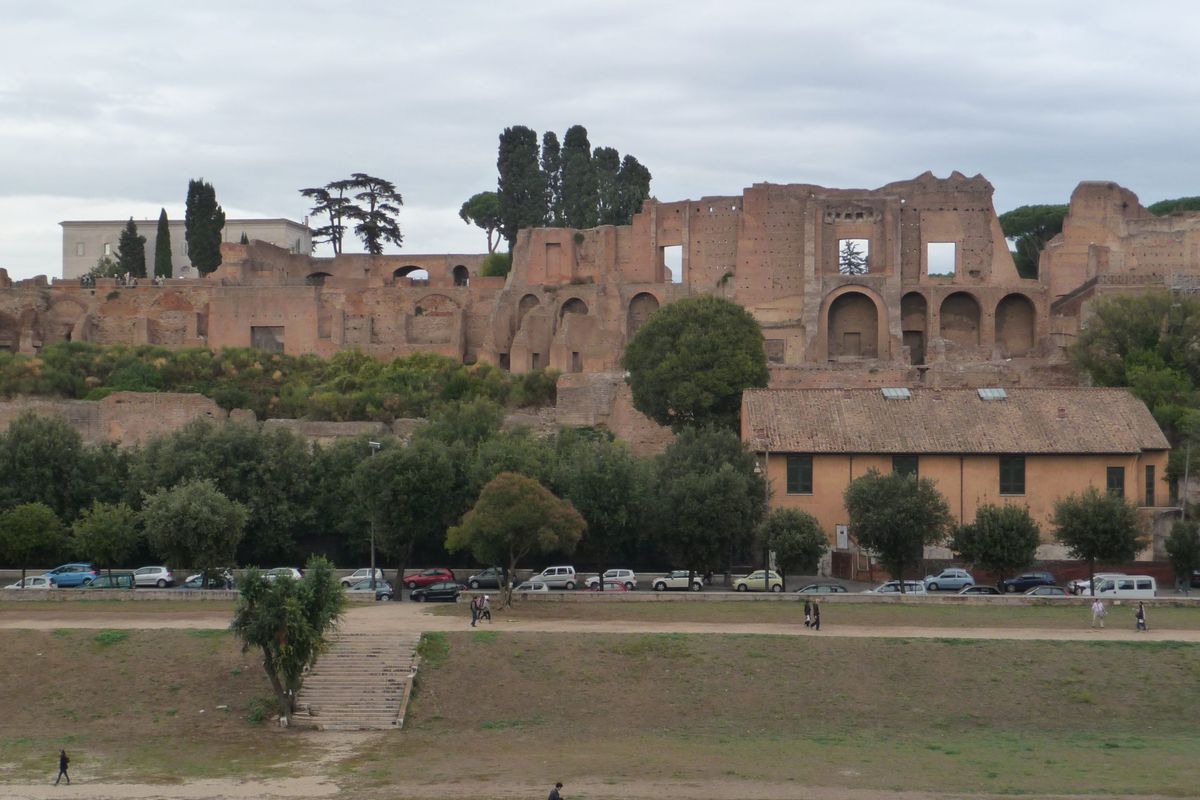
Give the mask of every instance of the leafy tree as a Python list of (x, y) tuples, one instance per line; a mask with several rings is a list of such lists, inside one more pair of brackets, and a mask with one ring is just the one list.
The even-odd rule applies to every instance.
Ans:
[(164, 207), (161, 211), (157, 224), (154, 261), (154, 275), (163, 278), (173, 278), (173, 268), (171, 250), (170, 231), (168, 217)]
[(1040, 253), (1049, 241), (1062, 231), (1063, 223), (1069, 207), (1065, 205), (1028, 205), (1016, 208), (999, 216), (1000, 225), (1006, 238), (1014, 241), (1015, 250), (1014, 259), (1019, 275), (1024, 278), (1037, 278)]
[(346, 599), (330, 561), (316, 556), (307, 562), (305, 580), (297, 581), (285, 577), (268, 582), (257, 569), (251, 569), (241, 582), (240, 595), (230, 629), (243, 641), (243, 652), (255, 647), (262, 652), (264, 670), (272, 686), (281, 715), (294, 714), (296, 699), (306, 671), (328, 647), (328, 636), (344, 612)]
[(609, 147), (596, 147), (593, 153), (593, 163), (597, 188), (597, 222), (603, 225), (616, 225), (627, 221), (622, 219), (619, 192), (619, 175), (621, 167), (620, 155), (616, 149)]
[(73, 549), (76, 554), (106, 567), (110, 578), (113, 564), (124, 562), (136, 553), (142, 537), (137, 525), (138, 521), (137, 514), (131, 507), (123, 503), (112, 505), (96, 500), (90, 508), (84, 510), (72, 526)]
[(951, 550), (967, 562), (993, 573), (1001, 580), (1033, 563), (1040, 540), (1039, 528), (1025, 506), (985, 504), (977, 509), (974, 522), (961, 526), (955, 531), (949, 544)]
[[(569, 501), (559, 499), (534, 479), (514, 473), (502, 473), (490, 481), (482, 490), (474, 506), (462, 519), (460, 524), (448, 529), (445, 548), (451, 552), (467, 550), (481, 563), (504, 565), (507, 569), (506, 575), (513, 575), (519, 563), (531, 555), (549, 553), (572, 553), (583, 534), (587, 524)], [(511, 585), (504, 588), (504, 604), (511, 604)]]
[(230, 500), (218, 490), (214, 482), (208, 478), (183, 482), (169, 489), (161, 489), (145, 497), (141, 518), (147, 541), (155, 552), (173, 566), (194, 568), (202, 572), (206, 579), (210, 572), (227, 567), (234, 562), (237, 546), (243, 536), (247, 513), (241, 504)]
[(586, 128), (580, 125), (574, 125), (567, 130), (563, 139), (562, 156), (562, 187), (564, 224), (570, 228), (589, 228), (597, 226), (599, 198), (598, 180)]
[(62, 520), (73, 520), (86, 500), (89, 490), (87, 478), (83, 471), (84, 451), (80, 434), (60, 419), (41, 416), (27, 410), (18, 416), (0, 436), (0, 508), (26, 503), (44, 503)]
[(632, 155), (625, 155), (617, 179), (618, 211), (616, 224), (630, 224), (634, 215), (640, 211), (644, 202), (650, 195), (651, 172)]
[(635, 407), (652, 419), (677, 431), (688, 426), (718, 425), (737, 430), (742, 392), (745, 388), (766, 387), (769, 376), (761, 329), (748, 311), (738, 304), (713, 296), (701, 296), (681, 300), (659, 309), (637, 332), (626, 348), (622, 362), (629, 375)]
[(354, 495), (369, 516), (375, 532), (377, 544), (384, 554), (395, 559), (396, 566), (395, 584), (398, 598), (402, 598), (404, 569), (410, 564), (415, 546), (443, 534), (458, 509), (454, 470), (445, 446), (430, 440), (416, 440), (407, 446), (385, 449), (359, 463), (352, 480)]
[(372, 255), (382, 255), (385, 242), (390, 242), (398, 247), (402, 245), (403, 239), (397, 218), (403, 201), (392, 182), (362, 173), (353, 173), (350, 180), (350, 189), (355, 191), (354, 197), (361, 205), (349, 205), (342, 211), (345, 216), (355, 221), (354, 232), (362, 241), (366, 252)]
[(1071, 557), (1088, 561), (1089, 580), (1094, 577), (1096, 561), (1119, 563), (1133, 560), (1144, 543), (1136, 507), (1122, 497), (1090, 487), (1080, 494), (1072, 494), (1055, 503), (1052, 521), (1055, 526), (1055, 538), (1067, 548)]
[(21, 581), (24, 582), (28, 565), (35, 560), (53, 558), (63, 547), (65, 538), (62, 524), (51, 508), (42, 503), (21, 504), (0, 513), (0, 558), (6, 563), (21, 566)]
[(146, 278), (146, 269), (145, 248), (146, 238), (138, 233), (137, 227), (131, 216), (119, 237), (118, 246), (118, 268), (122, 274), (128, 274), (133, 277), (140, 278)]
[(524, 126), (513, 126), (504, 130), (500, 135), (497, 166), (499, 175), (497, 192), (500, 205), (500, 231), (506, 240), (511, 251), (519, 229), (542, 225), (546, 217), (546, 180), (539, 166), (538, 157), (538, 141), (536, 132)]
[(347, 210), (353, 205), (353, 201), (345, 193), (351, 186), (351, 182), (347, 180), (333, 181), (324, 187), (303, 188), (298, 192), (315, 203), (309, 213), (315, 217), (325, 216), (328, 224), (313, 229), (313, 243), (330, 242), (335, 256), (340, 255), (346, 227), (343, 221), (347, 216)]
[(511, 253), (491, 253), (484, 258), (481, 264), (480, 273), (481, 277), (503, 277), (507, 276), (511, 269), (512, 261)]
[(91, 268), (87, 274), (93, 278), (115, 278), (124, 275), (117, 260), (107, 255), (102, 255), (98, 259), (95, 265)]
[(561, 148), (556, 134), (550, 130), (542, 134), (541, 167), (546, 186), (546, 224), (552, 227), (561, 227), (564, 223), (562, 188), (562, 165)]
[(660, 544), (679, 567), (691, 570), (722, 564), (731, 565), (735, 556), (749, 546), (764, 510), (766, 488), (762, 477), (755, 472), (756, 460), (732, 431), (714, 428), (695, 429), (682, 430), (659, 459), (654, 491), (654, 525)]
[(867, 257), (861, 250), (855, 240), (845, 239), (839, 255), (839, 272), (844, 275), (864, 275), (869, 271)]
[(482, 397), (478, 397), (468, 401), (449, 403), (436, 408), (428, 420), (426, 425), (419, 429), (417, 436), (434, 438), (448, 445), (464, 444), (473, 452), (484, 441), (490, 438), (499, 431), (504, 418), (504, 411), (498, 404)]
[(510, 431), (498, 432), (486, 439), (479, 442), (471, 468), (471, 485), (477, 490), (501, 473), (510, 472), (526, 475), (545, 485), (550, 484), (555, 468), (555, 452), (548, 442), (537, 437), (526, 427)]
[(902, 590), (906, 571), (922, 562), (924, 546), (942, 542), (952, 522), (949, 507), (932, 480), (902, 473), (883, 475), (873, 469), (849, 484), (844, 493), (844, 502), (849, 515), (851, 532), (860, 546), (875, 553), (893, 578), (900, 581)]
[(1200, 196), (1191, 196), (1159, 201), (1148, 206), (1147, 208), (1153, 215), (1162, 216), (1181, 212), (1200, 211)]
[[(311, 457), (312, 515), (311, 532), (318, 541), (327, 543), (331, 540), (339, 545), (345, 557), (357, 560), (369, 552), (370, 513), (358, 502), (347, 503), (346, 499), (355, 495), (354, 480), (357, 468), (364, 460), (372, 456), (369, 434), (348, 438), (341, 438), (326, 446), (314, 443)], [(390, 448), (398, 446), (391, 437), (382, 437), (383, 447)], [(311, 549), (315, 552), (321, 551), (319, 545)], [(326, 551), (332, 549), (326, 544)]]
[(495, 191), (485, 191), (477, 193), (464, 202), (459, 212), (459, 216), (466, 223), (474, 225), (486, 231), (489, 254), (494, 254), (500, 241), (499, 230), (501, 223), (501, 211), (499, 197)]
[(220, 245), (226, 217), (222, 208), (217, 202), (213, 186), (202, 179), (194, 179), (189, 182), (185, 212), (185, 236), (189, 259), (201, 275), (206, 275), (216, 270), (221, 262)]
[(1200, 524), (1195, 520), (1181, 520), (1176, 521), (1165, 543), (1166, 551), (1178, 584), (1184, 587), (1190, 586), (1193, 573), (1200, 569)]
[(782, 580), (787, 573), (799, 571), (803, 574), (814, 574), (822, 557), (828, 549), (827, 539), (817, 519), (810, 514), (797, 509), (779, 508), (772, 511), (759, 526), (757, 536), (764, 547), (775, 552), (777, 565)]

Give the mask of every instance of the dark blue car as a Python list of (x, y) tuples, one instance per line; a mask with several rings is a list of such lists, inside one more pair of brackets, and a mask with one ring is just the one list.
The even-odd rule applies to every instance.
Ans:
[(99, 573), (95, 564), (89, 563), (69, 563), (57, 567), (43, 574), (53, 579), (56, 586), (60, 588), (70, 588), (88, 585), (94, 581)]

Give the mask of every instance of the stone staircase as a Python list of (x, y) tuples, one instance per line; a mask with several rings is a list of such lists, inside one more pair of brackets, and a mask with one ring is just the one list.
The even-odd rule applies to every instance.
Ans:
[(291, 723), (323, 730), (392, 730), (402, 726), (417, 667), (416, 651), (421, 634), (379, 634), (346, 633), (338, 635), (305, 677)]

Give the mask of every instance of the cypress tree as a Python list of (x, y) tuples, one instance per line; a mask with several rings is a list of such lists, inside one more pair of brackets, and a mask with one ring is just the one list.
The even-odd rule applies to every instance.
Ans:
[(597, 214), (598, 224), (611, 225), (629, 223), (621, 218), (618, 190), (618, 177), (621, 165), (620, 156), (616, 149), (609, 147), (597, 147), (594, 151), (593, 160), (597, 189)]
[(561, 158), (561, 148), (556, 134), (552, 131), (544, 133), (542, 141), (541, 164), (546, 184), (546, 202), (547, 208), (546, 225), (553, 227), (563, 226), (562, 187)]
[(501, 231), (511, 251), (518, 229), (543, 225), (546, 218), (546, 202), (545, 177), (539, 165), (538, 139), (536, 132), (524, 126), (513, 126), (504, 130), (500, 136), (497, 166), (499, 175), (497, 192), (500, 200)]
[(118, 250), (118, 271), (123, 275), (127, 273), (133, 277), (146, 278), (145, 244), (146, 238), (138, 233), (137, 227), (131, 216), (119, 237)]
[(202, 179), (192, 179), (189, 183), (186, 205), (185, 226), (185, 237), (190, 261), (203, 276), (216, 270), (221, 262), (220, 247), (222, 232), (225, 222), (225, 214), (215, 198), (215, 189)]
[(640, 211), (643, 203), (650, 195), (651, 172), (632, 155), (625, 155), (617, 178), (619, 213), (620, 224), (630, 224), (634, 215)]
[(597, 224), (598, 193), (597, 180), (586, 128), (576, 124), (567, 130), (563, 139), (562, 156), (562, 186), (564, 222), (568, 228), (591, 228)]
[(160, 210), (160, 215), (157, 226), (154, 262), (154, 275), (163, 278), (173, 278), (173, 270), (169, 226), (167, 214), (165, 208)]

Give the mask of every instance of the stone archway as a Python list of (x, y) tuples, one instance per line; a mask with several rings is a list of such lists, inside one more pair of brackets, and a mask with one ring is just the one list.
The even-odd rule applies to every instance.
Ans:
[(971, 294), (964, 292), (956, 292), (945, 298), (940, 307), (940, 337), (960, 347), (977, 347), (980, 343), (980, 326), (981, 312), (979, 303)]
[(1027, 296), (1015, 293), (1005, 296), (996, 306), (996, 342), (1005, 357), (1025, 356), (1033, 349), (1036, 339), (1036, 311), (1033, 304)]
[(879, 350), (879, 315), (875, 302), (865, 294), (855, 290), (837, 296), (830, 304), (828, 313), (827, 330), (828, 359), (833, 360), (840, 358), (877, 358)]
[(924, 296), (918, 292), (911, 292), (904, 295), (901, 300), (901, 325), (903, 345), (908, 347), (911, 364), (920, 365), (925, 363), (925, 357), (928, 321), (928, 311), (927, 302)]
[(323, 286), (328, 278), (333, 276), (327, 272), (319, 271), (308, 274), (305, 278), (305, 284), (312, 286)]
[(576, 298), (571, 298), (564, 303), (560, 309), (560, 319), (570, 314), (576, 314), (586, 316), (589, 312), (588, 306), (582, 299)]
[(640, 327), (659, 309), (660, 303), (652, 293), (644, 292), (634, 296), (629, 305), (627, 313), (627, 337), (632, 338)]
[(526, 315), (531, 311), (540, 305), (540, 301), (536, 295), (528, 294), (521, 298), (518, 305), (517, 314), (517, 322), (516, 329), (519, 329)]
[(414, 265), (407, 265), (395, 269), (392, 274), (393, 285), (400, 285), (403, 279), (407, 279), (410, 285), (427, 285), (429, 281), (429, 274), (427, 269)]
[(453, 282), (456, 287), (468, 287), (470, 283), (470, 273), (468, 269), (465, 265), (459, 264), (454, 267), (452, 271)]

